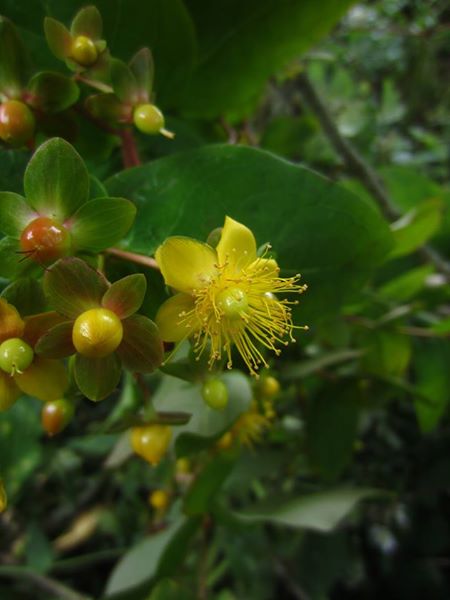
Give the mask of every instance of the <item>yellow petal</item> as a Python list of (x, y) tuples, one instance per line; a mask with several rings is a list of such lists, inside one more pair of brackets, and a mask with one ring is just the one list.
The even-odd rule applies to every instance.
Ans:
[(157, 249), (155, 257), (167, 285), (174, 288), (179, 291), (189, 293), (208, 284), (217, 274), (217, 256), (214, 250), (208, 245), (187, 237), (176, 236), (169, 238)]
[(0, 412), (5, 411), (12, 406), (17, 399), (21, 393), (14, 380), (10, 375), (0, 370)]
[(193, 333), (197, 327), (195, 315), (189, 315), (190, 311), (194, 308), (194, 301), (192, 297), (186, 294), (180, 293), (170, 298), (161, 305), (155, 319), (160, 331), (161, 338), (165, 341), (172, 342), (176, 342), (180, 341)]
[(68, 386), (68, 377), (65, 367), (61, 361), (39, 357), (35, 357), (33, 363), (28, 367), (24, 373), (15, 375), (14, 377), (17, 384), (24, 393), (44, 401), (56, 400), (62, 398)]
[(251, 264), (256, 258), (256, 242), (253, 233), (247, 227), (227, 216), (225, 222), (222, 232), (221, 238), (217, 247), (217, 251), (220, 265), (228, 263), (233, 270), (239, 271)]
[(0, 513), (4, 512), (6, 510), (7, 506), (7, 497), (5, 489), (2, 481), (0, 478)]
[(24, 330), (24, 323), (15, 307), (11, 305), (3, 299), (0, 299), (0, 343), (7, 339), (21, 337)]

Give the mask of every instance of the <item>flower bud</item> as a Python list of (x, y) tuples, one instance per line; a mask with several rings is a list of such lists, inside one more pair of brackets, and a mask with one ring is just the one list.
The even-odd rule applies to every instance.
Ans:
[(138, 130), (146, 134), (159, 134), (165, 125), (165, 120), (163, 115), (159, 108), (152, 104), (142, 104), (135, 107), (133, 114), (133, 121)]
[(69, 253), (71, 244), (71, 237), (67, 228), (56, 220), (46, 217), (39, 217), (30, 223), (23, 231), (20, 238), (20, 246), (22, 251), (32, 259), (41, 264), (45, 264), (53, 262), (65, 256)]
[(41, 412), (41, 423), (43, 428), (50, 437), (61, 432), (66, 427), (73, 417), (74, 411), (73, 403), (66, 399), (62, 398), (57, 400), (45, 402)]
[(228, 391), (226, 385), (219, 379), (210, 379), (205, 381), (202, 388), (202, 396), (206, 404), (210, 407), (217, 410), (224, 410), (228, 403)]
[(169, 494), (166, 491), (158, 489), (150, 493), (149, 498), (149, 503), (155, 510), (160, 511), (164, 511), (168, 507), (170, 498)]
[(33, 138), (35, 127), (35, 118), (32, 112), (27, 105), (20, 101), (16, 100), (9, 100), (0, 105), (0, 138), (6, 143), (14, 147), (19, 147), (25, 144)]
[(134, 452), (146, 460), (152, 465), (157, 465), (168, 449), (172, 436), (172, 432), (170, 427), (165, 425), (154, 424), (141, 427), (136, 427), (131, 430), (131, 444)]
[(88, 67), (92, 65), (97, 61), (98, 55), (98, 51), (96, 46), (94, 42), (89, 37), (81, 35), (77, 37), (73, 40), (72, 46), (71, 53), (72, 58), (79, 64), (84, 67)]
[(108, 309), (100, 308), (94, 308), (82, 313), (76, 320), (73, 327), (72, 336), (73, 343), (77, 351), (83, 355), (92, 358), (101, 358), (113, 353), (121, 343), (123, 336), (123, 327), (121, 322), (117, 315)]
[(5, 372), (11, 375), (18, 373), (23, 373), (32, 363), (34, 355), (33, 349), (24, 341), (18, 338), (10, 338), (2, 343), (0, 346), (0, 368)]
[(263, 398), (267, 399), (271, 399), (275, 397), (280, 391), (281, 387), (279, 381), (275, 377), (271, 376), (262, 377), (258, 384), (258, 388), (260, 393)]

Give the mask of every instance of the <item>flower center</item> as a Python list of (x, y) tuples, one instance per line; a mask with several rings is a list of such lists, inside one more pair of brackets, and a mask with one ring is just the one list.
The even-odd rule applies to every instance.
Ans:
[(121, 343), (123, 336), (123, 327), (121, 322), (117, 315), (108, 309), (99, 308), (95, 308), (84, 312), (77, 318), (73, 326), (72, 337), (73, 343), (77, 351), (83, 355), (92, 358), (101, 358), (113, 353)]
[(56, 220), (46, 217), (39, 217), (30, 223), (23, 231), (20, 238), (20, 245), (23, 253), (39, 263), (50, 263), (68, 254), (71, 243), (71, 237), (67, 228)]
[(75, 61), (81, 65), (86, 67), (90, 66), (95, 63), (98, 57), (98, 51), (93, 41), (89, 37), (81, 35), (75, 38), (72, 45), (72, 56)]
[(233, 320), (241, 318), (243, 313), (247, 311), (249, 306), (247, 294), (239, 287), (232, 287), (223, 290), (217, 294), (216, 301), (218, 307), (225, 316), (230, 319)]
[(0, 345), (0, 368), (5, 372), (11, 375), (23, 373), (32, 363), (34, 356), (33, 349), (24, 341), (18, 338), (12, 338), (5, 341)]

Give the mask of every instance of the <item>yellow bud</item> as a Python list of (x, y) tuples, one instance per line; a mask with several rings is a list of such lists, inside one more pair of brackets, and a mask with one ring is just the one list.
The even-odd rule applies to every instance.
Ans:
[(92, 358), (101, 358), (113, 353), (121, 343), (123, 336), (123, 327), (120, 320), (115, 313), (107, 309), (101, 308), (95, 308), (84, 312), (77, 318), (73, 326), (72, 337), (73, 343), (77, 351), (83, 355)]
[(131, 433), (131, 445), (135, 453), (143, 458), (153, 465), (158, 464), (166, 452), (170, 444), (172, 434), (171, 427), (163, 425), (154, 424), (152, 425), (132, 428)]
[(96, 61), (98, 57), (98, 52), (97, 48), (95, 44), (91, 39), (86, 36), (81, 35), (75, 38), (72, 43), (71, 55), (74, 60), (81, 65), (87, 67), (93, 65)]
[(259, 384), (259, 389), (261, 394), (264, 398), (268, 398), (270, 399), (276, 396), (280, 391), (281, 387), (279, 381), (275, 377), (271, 376), (266, 377), (262, 378)]
[(170, 499), (169, 495), (166, 491), (162, 490), (156, 490), (149, 494), (149, 504), (156, 510), (162, 511), (162, 510), (166, 509), (169, 504)]
[(233, 434), (229, 431), (222, 435), (222, 436), (217, 442), (217, 447), (222, 450), (225, 450), (231, 447), (233, 443)]
[(179, 458), (176, 462), (175, 469), (177, 474), (186, 474), (190, 473), (191, 469), (191, 465), (190, 461), (186, 458)]

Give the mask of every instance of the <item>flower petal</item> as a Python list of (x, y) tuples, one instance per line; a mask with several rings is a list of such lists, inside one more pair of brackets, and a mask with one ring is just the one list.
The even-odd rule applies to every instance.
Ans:
[(21, 337), (24, 330), (24, 323), (15, 307), (11, 305), (0, 297), (0, 343), (9, 338)]
[(24, 319), (25, 325), (23, 335), (23, 339), (34, 348), (39, 339), (51, 329), (62, 322), (63, 318), (57, 313), (53, 311), (42, 313), (35, 315), (29, 316)]
[(41, 357), (35, 357), (33, 363), (28, 367), (24, 373), (15, 375), (14, 378), (20, 389), (25, 393), (44, 401), (55, 400), (63, 397), (68, 387), (69, 382), (67, 373), (63, 363), (57, 360), (53, 360)]
[(120, 360), (115, 352), (105, 357), (99, 358), (90, 358), (77, 354), (75, 360), (74, 374), (76, 382), (81, 392), (89, 399), (93, 401), (98, 401), (103, 399), (112, 393), (119, 383), (122, 369)]
[(102, 298), (107, 289), (107, 283), (101, 275), (81, 259), (75, 258), (66, 258), (58, 261), (47, 270), (44, 277), (44, 290), (48, 296), (51, 304), (56, 311), (70, 319), (75, 319), (83, 312), (92, 308), (100, 307)]
[(187, 237), (177, 236), (168, 238), (157, 250), (155, 257), (167, 285), (180, 291), (189, 293), (198, 288), (203, 287), (209, 283), (217, 274), (217, 257), (216, 253), (209, 245)]
[(176, 342), (180, 341), (193, 333), (200, 325), (195, 318), (194, 314), (186, 319), (186, 316), (195, 306), (193, 297), (187, 294), (180, 293), (175, 295), (164, 302), (159, 309), (155, 319), (157, 325), (158, 325), (162, 339), (168, 342)]
[(135, 313), (141, 306), (145, 295), (147, 284), (146, 277), (142, 274), (133, 274), (113, 283), (106, 292), (102, 300), (103, 307), (112, 311), (121, 319), (125, 319)]
[(35, 352), (39, 355), (48, 358), (63, 358), (75, 354), (76, 350), (73, 344), (72, 338), (73, 322), (67, 322), (61, 323), (53, 327), (40, 337), (35, 348)]
[(256, 242), (253, 233), (247, 227), (227, 216), (225, 222), (222, 232), (221, 238), (217, 247), (217, 251), (220, 265), (227, 263), (235, 270), (239, 271), (246, 267), (256, 259)]
[(2, 371), (0, 371), (0, 412), (5, 411), (10, 408), (21, 394), (20, 390), (17, 386), (13, 378), (9, 375)]
[(145, 373), (150, 373), (160, 366), (163, 360), (163, 347), (158, 328), (153, 321), (142, 315), (135, 314), (121, 322), (124, 330), (123, 340), (117, 351), (122, 361), (124, 367), (134, 372)]

